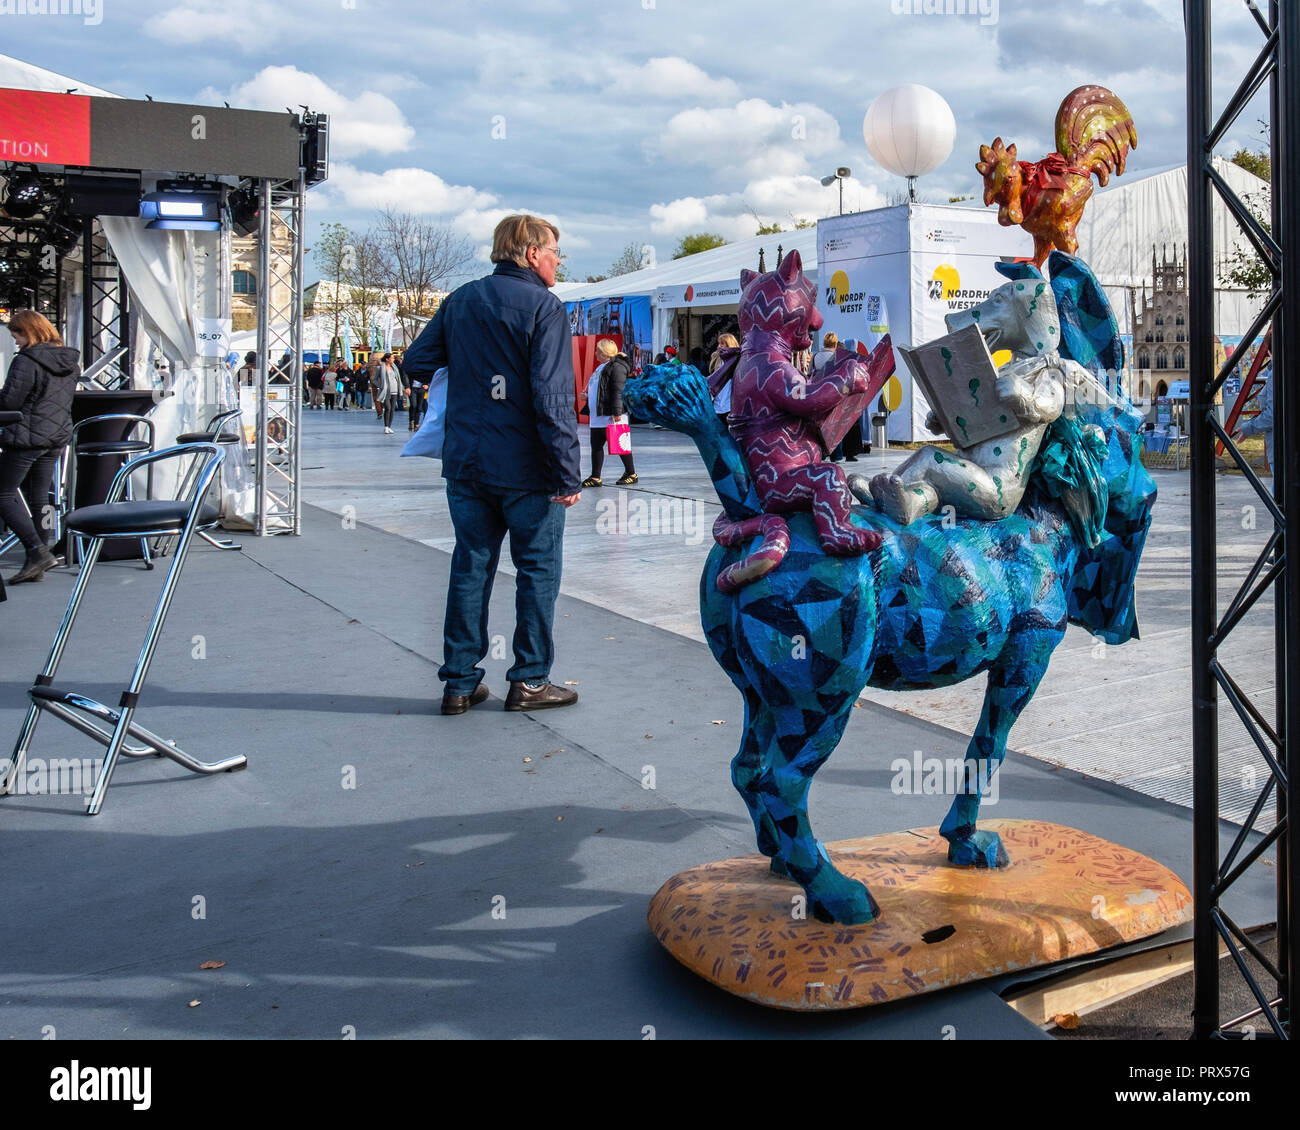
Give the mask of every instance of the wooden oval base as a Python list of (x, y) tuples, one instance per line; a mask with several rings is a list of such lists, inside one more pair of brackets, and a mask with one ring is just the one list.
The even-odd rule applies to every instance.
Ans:
[(804, 893), (794, 882), (771, 875), (765, 856), (746, 856), (687, 870), (667, 881), (651, 901), (647, 919), (657, 939), (686, 967), (725, 991), (769, 1007), (810, 1011), (854, 1008), (917, 995), (1090, 953), (1155, 934), (1192, 918), (1192, 896), (1176, 875), (1151, 859), (1086, 833), (1051, 823), (1019, 820), (984, 820), (979, 826), (1000, 833), (1012, 865), (994, 871), (949, 865), (946, 842), (935, 827), (854, 839), (826, 845), (838, 870), (867, 884), (882, 910), (878, 921), (857, 927), (822, 923), (799, 915)]

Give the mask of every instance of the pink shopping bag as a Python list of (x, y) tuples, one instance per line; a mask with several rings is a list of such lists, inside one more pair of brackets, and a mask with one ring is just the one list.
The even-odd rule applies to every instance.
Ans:
[(611, 424), (606, 427), (606, 439), (608, 452), (612, 455), (631, 454), (631, 448), (630, 426), (626, 423)]

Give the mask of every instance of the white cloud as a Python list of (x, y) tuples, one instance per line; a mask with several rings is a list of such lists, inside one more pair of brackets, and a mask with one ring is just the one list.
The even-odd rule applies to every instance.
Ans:
[(332, 157), (349, 157), (368, 152), (386, 154), (410, 149), (415, 134), (398, 105), (386, 95), (375, 91), (362, 91), (354, 97), (342, 93), (314, 74), (286, 66), (267, 66), (248, 81), (224, 92), (207, 89), (199, 97), (207, 101), (226, 100), (236, 107), (277, 111), (307, 105), (311, 110), (330, 114), (330, 144)]
[[(154, 13), (143, 23), (144, 32), (153, 38), (181, 45), (209, 45), (214, 43), (229, 42), (248, 51), (274, 41), (290, 31), (291, 15), (282, 5), (261, 3), (256, 0), (192, 0), (192, 2)], [(257, 28), (257, 34), (250, 36), (250, 28)]]
[(488, 207), (496, 203), (497, 196), (467, 185), (450, 185), (432, 171), (420, 168), (394, 168), (378, 173), (361, 170), (346, 162), (332, 162), (328, 184), (333, 196), (341, 197), (346, 207), (369, 211), (392, 207), (399, 211), (421, 214), (451, 215)]
[[(702, 197), (684, 197), (650, 207), (651, 230), (656, 234), (675, 237), (704, 230), (716, 232), (731, 240), (754, 236), (757, 226), (755, 212), (764, 223), (776, 222), (788, 228), (794, 219), (816, 218), (832, 214), (838, 210), (838, 190), (821, 186), (819, 178), (808, 175), (772, 175), (752, 180), (739, 192), (714, 194)], [(888, 202), (877, 187), (849, 177), (844, 185), (846, 209), (861, 210), (883, 206)]]
[(660, 99), (691, 98), (709, 101), (729, 101), (736, 98), (740, 92), (738, 85), (730, 79), (713, 77), (696, 65), (680, 57), (669, 56), (652, 58), (642, 65), (631, 65), (612, 60), (607, 63), (612, 78), (607, 88), (609, 92), (652, 96)]
[(698, 107), (675, 114), (647, 149), (653, 159), (706, 165), (715, 168), (740, 168), (747, 176), (756, 177), (774, 169), (791, 174), (808, 170), (810, 160), (842, 150), (839, 125), (834, 117), (816, 105), (805, 102), (777, 106), (758, 98), (744, 100), (731, 107), (710, 109)]

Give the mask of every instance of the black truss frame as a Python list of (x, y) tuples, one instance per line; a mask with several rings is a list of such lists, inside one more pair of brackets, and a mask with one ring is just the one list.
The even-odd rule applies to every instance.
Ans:
[[(1288, 738), (1300, 734), (1300, 568), (1288, 568), (1288, 529), (1300, 531), (1300, 393), (1296, 383), (1300, 344), (1300, 137), (1300, 3), (1269, 0), (1267, 19), (1253, 0), (1243, 0), (1263, 35), (1262, 46), (1217, 120), (1212, 120), (1211, 0), (1184, 0), (1187, 45), (1188, 275), (1189, 294), (1194, 816), (1194, 968), (1193, 1033), (1196, 1038), (1245, 1038), (1255, 1033), (1289, 1039), (1300, 973), (1296, 966), (1298, 846), (1288, 818), (1300, 803)], [(1214, 278), (1213, 203), (1216, 196), (1225, 204), (1272, 275), (1273, 285), (1262, 313), (1220, 370), (1215, 370), (1213, 344)], [(1273, 331), (1274, 480), (1270, 494), (1212, 413), (1214, 397), (1244, 352), (1271, 322)], [(1274, 520), (1274, 531), (1227, 609), (1220, 614), (1217, 597), (1215, 441), (1220, 440)], [(1271, 234), (1211, 167), (1212, 152), (1265, 81), (1269, 87), (1272, 178)], [(1248, 818), (1225, 855), (1221, 853), (1218, 784), (1218, 698), (1220, 691), (1241, 719), (1270, 769)], [(1276, 715), (1272, 726), (1224, 667), (1218, 648), (1270, 585), (1275, 601)], [(1271, 846), (1276, 848), (1278, 948), (1276, 962), (1267, 958), (1222, 907), (1224, 895)], [(1226, 1020), (1220, 1014), (1220, 943), (1258, 1004), (1252, 1011)], [(1276, 825), (1252, 843), (1255, 824), (1271, 797), (1276, 805)], [(1272, 993), (1246, 966), (1248, 952), (1276, 985)]]
[[(87, 216), (83, 218), (82, 242), (82, 366), (87, 368), (101, 357), (130, 344), (129, 290), (124, 284), (119, 265), (95, 217)], [(128, 347), (115, 365), (97, 376), (98, 382), (109, 387), (129, 387), (131, 379), (131, 355)], [(102, 319), (99, 312), (101, 305), (110, 313)], [(102, 339), (108, 343), (102, 350), (98, 344)]]

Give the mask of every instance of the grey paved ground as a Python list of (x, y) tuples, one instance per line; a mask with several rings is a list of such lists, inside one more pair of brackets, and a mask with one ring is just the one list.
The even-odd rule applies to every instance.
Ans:
[[(494, 699), (460, 719), (436, 714), (441, 611), (448, 559), (444, 551), (366, 525), (390, 495), (413, 516), (441, 505), (427, 465), (378, 472), (324, 471), (365, 502), (345, 519), (309, 506), (304, 538), (243, 539), (244, 555), (194, 551), (141, 705), (141, 720), (201, 757), (237, 748), (250, 756), (247, 772), (202, 779), (155, 759), (120, 765), (100, 816), (86, 818), (80, 796), (17, 796), (0, 800), (4, 870), (0, 877), (0, 1037), (36, 1039), (51, 1024), (61, 1038), (337, 1037), (350, 1025), (359, 1037), (591, 1037), (609, 1039), (732, 1037), (938, 1038), (948, 1024), (965, 1037), (1038, 1037), (985, 986), (837, 1017), (786, 1016), (745, 1005), (700, 983), (659, 950), (643, 923), (648, 897), (678, 869), (753, 851), (752, 831), (726, 772), (738, 739), (739, 699), (701, 643), (569, 594), (559, 601), (557, 678), (578, 683), (580, 705), (529, 717), (500, 711), (507, 658), (487, 661)], [(938, 822), (944, 798), (892, 796), (888, 761), (920, 747), (927, 756), (960, 757), (966, 739), (958, 732), (866, 702), (811, 794), (817, 833), (827, 841)], [(1183, 809), (1013, 753), (1004, 771), (996, 816), (1048, 818), (1121, 841), (1191, 878), (1190, 814)], [(102, 565), (59, 680), (111, 700), (139, 645), (142, 609), (162, 580), (131, 563)], [(0, 735), (12, 735), (72, 582), (62, 570), (0, 605)], [(92, 756), (99, 749), (50, 718), (37, 732), (34, 757)], [(1265, 921), (1272, 904), (1271, 874), (1244, 885), (1232, 906), (1240, 922)], [(499, 577), (491, 631), (510, 635), (512, 579)], [(307, 418), (314, 442), (364, 420)], [(588, 583), (570, 555), (569, 590)], [(685, 584), (663, 564), (652, 571), (666, 585)], [(656, 539), (628, 537), (631, 556)], [(654, 767), (656, 789), (642, 788), (645, 766)]]
[[(1108, 648), (1073, 626), (1053, 658), (1047, 677), (1012, 733), (1012, 745), (1028, 755), (1191, 807), (1190, 527), (1188, 473), (1156, 470), (1159, 498), (1139, 575), (1138, 596), (1142, 640)], [(698, 578), (720, 507), (694, 446), (677, 433), (638, 426), (633, 433), (640, 481), (635, 488), (590, 490), (568, 516), (564, 592), (699, 641)], [(407, 435), (384, 436), (370, 413), (307, 413), (312, 455), (306, 460), (305, 496), (314, 504), (438, 548), (450, 549), (452, 541), (438, 463), (423, 459), (393, 459)], [(1218, 520), (1221, 607), (1226, 607), (1270, 533), (1270, 519), (1242, 477), (1222, 476)], [(1273, 608), (1270, 591), (1230, 636), (1219, 653), (1226, 669), (1271, 717), (1274, 701), (1271, 656)], [(1266, 777), (1266, 766), (1226, 700), (1221, 707), (1221, 810), (1228, 818), (1244, 819)], [(941, 725), (973, 727), (979, 718), (984, 683), (976, 679), (952, 688), (925, 692), (866, 691), (869, 700)], [(845, 468), (869, 476), (901, 462), (908, 452), (878, 450)], [(584, 470), (589, 467), (584, 433)]]

